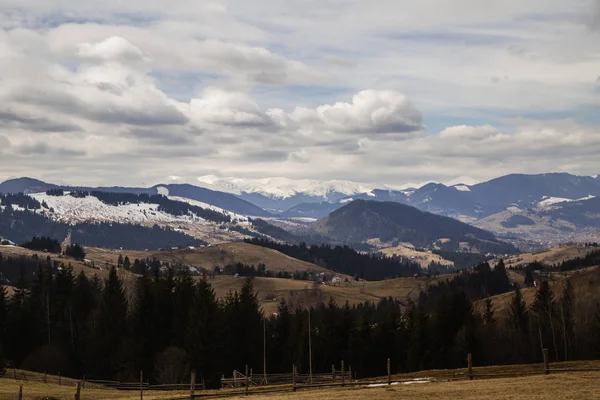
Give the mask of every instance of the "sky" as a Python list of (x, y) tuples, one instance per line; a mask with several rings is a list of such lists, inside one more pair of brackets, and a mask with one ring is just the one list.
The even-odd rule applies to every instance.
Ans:
[(279, 177), (322, 180), (338, 179), (394, 185), (426, 181), (474, 183), (510, 173), (568, 172), (583, 175), (597, 175), (600, 165), (600, 0), (414, 0), (267, 0), (210, 2), (199, 0), (105, 0), (101, 2), (74, 0), (1, 0), (0, 5), (0, 180), (28, 176), (56, 183), (95, 185), (148, 185), (173, 182), (191, 182), (203, 174), (249, 178)]

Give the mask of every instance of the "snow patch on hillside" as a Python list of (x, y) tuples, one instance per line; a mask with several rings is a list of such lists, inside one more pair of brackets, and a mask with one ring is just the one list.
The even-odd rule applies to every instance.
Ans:
[(452, 186), (456, 189), (460, 191), (469, 192), (472, 190), (466, 185), (462, 184), (458, 185)]
[(174, 196), (167, 196), (171, 200), (184, 202), (193, 206), (200, 207), (204, 209), (208, 209), (228, 215), (232, 218), (232, 222), (236, 221), (240, 223), (249, 223), (248, 217), (243, 215), (234, 213), (212, 205), (206, 203), (191, 199), (182, 197)]
[(593, 195), (589, 195), (582, 198), (577, 199), (573, 199), (556, 197), (547, 196), (543, 196), (542, 200), (537, 204), (538, 208), (547, 208), (561, 203), (570, 202), (583, 201), (592, 199), (597, 197)]
[(131, 204), (115, 206), (103, 203), (97, 198), (93, 196), (88, 196), (84, 198), (77, 198), (69, 195), (61, 196), (50, 196), (44, 193), (30, 195), (41, 203), (45, 203), (49, 208), (40, 210), (49, 217), (54, 220), (71, 224), (83, 222), (111, 222), (141, 224), (192, 222), (204, 223), (209, 224), (210, 222), (194, 215), (180, 216), (176, 216), (157, 210), (159, 204)]

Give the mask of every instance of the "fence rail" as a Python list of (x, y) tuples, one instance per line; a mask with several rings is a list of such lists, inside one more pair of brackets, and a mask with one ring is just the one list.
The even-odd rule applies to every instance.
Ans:
[[(183, 383), (151, 385), (143, 380), (143, 373), (140, 373), (140, 382), (121, 382), (105, 380), (80, 380), (24, 371), (10, 370), (6, 371), (5, 378), (12, 378), (16, 380), (56, 384), (73, 387), (75, 391), (75, 400), (86, 399), (84, 389), (97, 388), (138, 391), (143, 399), (143, 391), (168, 391), (179, 392), (177, 395), (173, 394), (173, 400), (213, 398), (255, 395), (271, 393), (295, 392), (299, 390), (358, 386), (366, 388), (383, 387), (388, 385), (425, 380), (429, 382), (437, 382), (517, 376), (536, 375), (555, 373), (600, 371), (597, 363), (564, 363), (551, 365), (548, 360), (547, 351), (544, 351), (544, 364), (485, 367), (479, 372), (473, 370), (472, 356), (467, 357), (467, 368), (462, 370), (442, 371), (431, 371), (427, 377), (421, 373), (405, 375), (393, 377), (391, 373), (391, 360), (387, 360), (388, 375), (386, 380), (378, 379), (353, 380), (351, 371), (336, 371), (332, 368), (332, 373), (312, 374), (287, 373), (260, 375), (244, 374), (234, 371), (233, 378), (221, 378), (224, 389), (206, 392), (204, 382), (196, 384), (196, 375), (192, 372), (189, 384)], [(23, 389), (27, 390), (27, 384), (20, 384), (19, 389), (19, 399), (23, 398)], [(510, 370), (495, 370), (503, 367)], [(298, 371), (294, 365), (292, 371)], [(582, 368), (583, 364), (591, 367)]]

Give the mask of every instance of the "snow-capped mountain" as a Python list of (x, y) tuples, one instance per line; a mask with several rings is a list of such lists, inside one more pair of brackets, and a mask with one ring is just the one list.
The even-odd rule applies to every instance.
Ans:
[(208, 175), (197, 178), (197, 185), (209, 189), (233, 194), (270, 212), (279, 213), (303, 203), (317, 203), (326, 202), (335, 203), (342, 199), (360, 194), (369, 197), (374, 197), (373, 190), (376, 186), (369, 184), (340, 180), (323, 181), (304, 179), (296, 180), (278, 177), (259, 179), (247, 179), (231, 177), (219, 177), (212, 175)]
[(305, 179), (295, 180), (281, 177), (277, 177), (258, 179), (247, 179), (231, 177), (218, 177), (214, 175), (208, 175), (197, 178), (198, 185), (209, 189), (221, 191), (239, 195), (246, 193), (257, 193), (271, 198), (280, 199), (285, 199), (299, 195), (304, 195), (318, 197), (325, 199), (331, 199), (340, 196), (350, 196), (361, 193), (370, 193), (376, 186), (367, 184), (349, 181), (339, 180), (322, 181)]

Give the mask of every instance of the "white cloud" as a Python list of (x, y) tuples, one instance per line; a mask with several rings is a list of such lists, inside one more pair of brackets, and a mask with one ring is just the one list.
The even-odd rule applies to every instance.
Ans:
[(171, 176), (182, 182), (207, 174), (258, 177), (277, 175), (296, 178), (341, 179), (382, 182), (398, 186), (405, 182), (448, 181), (466, 176), (479, 181), (509, 172), (544, 172), (554, 170), (597, 175), (596, 155), (600, 152), (600, 128), (591, 122), (600, 103), (597, 81), (600, 68), (597, 49), (599, 2), (584, 0), (573, 4), (559, 0), (508, 1), (485, 5), (475, 0), (379, 1), (376, 8), (368, 2), (326, 0), (315, 2), (257, 0), (253, 3), (227, 0), (221, 3), (149, 0), (108, 0), (100, 5), (71, 0), (4, 0), (0, 6), (0, 142), (3, 176), (28, 175), (57, 180), (67, 178), (83, 183), (132, 184), (155, 183)]
[(278, 109), (269, 110), (270, 115), (284, 126), (297, 127), (303, 129), (310, 127), (316, 130), (323, 129), (328, 131), (364, 134), (383, 134), (408, 133), (422, 130), (422, 115), (413, 105), (407, 96), (395, 91), (364, 90), (353, 96), (351, 103), (339, 102), (332, 105), (321, 105), (314, 109), (298, 107), (290, 113), (285, 113)]
[(189, 111), (193, 119), (201, 123), (205, 122), (213, 124), (236, 126), (259, 127), (270, 125), (272, 123), (270, 119), (250, 97), (246, 94), (238, 92), (230, 92), (215, 88), (207, 88), (202, 92), (200, 97), (192, 99), (189, 106)]
[(123, 38), (114, 36), (98, 43), (84, 43), (80, 44), (78, 54), (81, 59), (86, 60), (106, 62), (109, 61), (118, 61), (125, 64), (132, 62), (136, 63), (139, 62), (149, 61), (148, 57), (144, 55), (140, 49), (133, 45)]
[(496, 128), (490, 125), (480, 126), (473, 126), (462, 125), (458, 126), (449, 127), (440, 132), (440, 138), (443, 139), (454, 140), (458, 139), (477, 140), (484, 140), (489, 139), (496, 140), (500, 140), (508, 138), (507, 136), (503, 134)]

